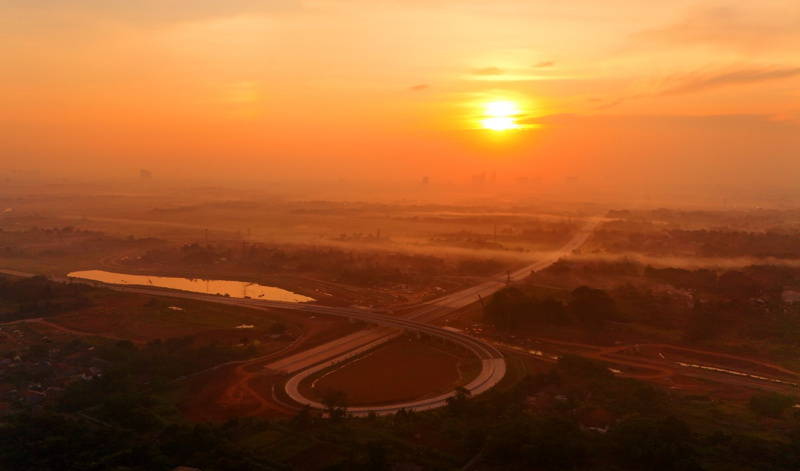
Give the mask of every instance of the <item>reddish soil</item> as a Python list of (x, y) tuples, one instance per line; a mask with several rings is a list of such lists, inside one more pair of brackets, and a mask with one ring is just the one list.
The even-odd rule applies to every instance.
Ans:
[(346, 392), (350, 406), (373, 405), (414, 400), (450, 392), (458, 386), (468, 383), (478, 371), (478, 360), (467, 353), (443, 344), (435, 339), (418, 340), (411, 337), (402, 337), (381, 348), (374, 350), (347, 364), (311, 377), (301, 384), (301, 391), (309, 397), (319, 401), (325, 390), (332, 389)]
[(276, 358), (286, 356), (312, 347), (353, 331), (356, 327), (346, 321), (322, 317), (311, 319), (300, 315), (295, 319), (304, 331), (303, 336), (284, 350), (252, 361), (226, 366), (197, 375), (187, 380), (187, 386), (183, 389), (179, 407), (185, 416), (194, 422), (221, 422), (234, 417), (256, 416), (265, 417), (287, 416), (296, 413), (298, 409), (280, 403), (273, 398), (273, 387), (280, 390), (286, 378), (264, 370), (264, 366)]

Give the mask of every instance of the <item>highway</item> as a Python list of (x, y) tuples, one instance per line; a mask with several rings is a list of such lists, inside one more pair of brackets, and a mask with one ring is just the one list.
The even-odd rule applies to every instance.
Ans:
[[(410, 313), (402, 317), (383, 311), (360, 308), (339, 308), (305, 304), (236, 298), (170, 290), (162, 288), (125, 286), (94, 283), (118, 290), (144, 294), (237, 305), (266, 310), (274, 308), (304, 312), (310, 315), (320, 314), (340, 316), (369, 323), (370, 327), (308, 350), (270, 363), (258, 374), (269, 375), (276, 373), (288, 375), (285, 390), (296, 402), (324, 410), (323, 405), (302, 396), (297, 387), (307, 377), (330, 366), (349, 361), (354, 357), (409, 331), (440, 338), (469, 350), (481, 360), (482, 370), (466, 387), (474, 396), (488, 390), (504, 377), (506, 365), (501, 352), (502, 344), (496, 348), (481, 340), (430, 325), (452, 314), (454, 310), (475, 302), (479, 296), (486, 298), (504, 286), (508, 280), (520, 281), (532, 272), (545, 268), (581, 246), (601, 220), (597, 218), (586, 224), (576, 236), (560, 249), (552, 252), (536, 262), (495, 277), (477, 285), (406, 309)], [(622, 356), (616, 351), (626, 346), (607, 348), (584, 345), (578, 346), (592, 350), (588, 356), (630, 367), (652, 369), (644, 373), (628, 373), (636, 377), (656, 379), (676, 374), (729, 384), (785, 392), (786, 388), (796, 388), (798, 375), (790, 371), (781, 371), (781, 375), (746, 370), (702, 361), (680, 361), (667, 359), (663, 356), (648, 358)], [(451, 393), (416, 401), (387, 405), (349, 408), (348, 412), (356, 416), (394, 413), (403, 408), (407, 410), (425, 410), (444, 406)], [(17, 271), (0, 269), (0, 273), (23, 277), (34, 275)], [(697, 350), (697, 354), (723, 356), (727, 355)], [(676, 346), (653, 345), (660, 348), (682, 349)], [(74, 280), (55, 277), (55, 281), (69, 282)], [(755, 363), (750, 359), (735, 357), (740, 361)], [(773, 369), (780, 369), (774, 365), (763, 364)]]
[[(482, 393), (494, 386), (505, 376), (506, 367), (502, 353), (496, 348), (481, 340), (462, 334), (430, 325), (450, 314), (455, 310), (477, 301), (479, 297), (487, 297), (505, 286), (508, 280), (519, 281), (534, 271), (541, 270), (581, 246), (588, 238), (601, 219), (595, 217), (587, 224), (564, 246), (538, 261), (508, 274), (467, 289), (441, 297), (423, 304), (405, 317), (398, 317), (360, 308), (340, 308), (298, 303), (240, 298), (233, 298), (150, 287), (135, 287), (96, 283), (118, 290), (153, 295), (190, 299), (264, 309), (275, 308), (294, 310), (314, 314), (334, 315), (365, 322), (375, 326), (271, 363), (265, 369), (265, 373), (271, 371), (291, 375), (286, 383), (286, 392), (296, 402), (318, 408), (323, 406), (302, 396), (298, 389), (299, 383), (306, 377), (324, 368), (349, 360), (353, 357), (388, 341), (408, 331), (436, 337), (469, 350), (482, 362), (482, 369), (475, 379), (464, 387), (474, 395)], [(401, 409), (412, 410), (425, 410), (443, 406), (452, 392), (433, 398), (400, 404), (350, 408), (349, 413), (358, 416), (371, 413), (382, 414), (395, 413)], [(18, 276), (30, 275), (19, 272), (6, 272)], [(73, 279), (54, 279), (58, 281), (69, 282)]]
[[(601, 218), (593, 218), (565, 245), (542, 259), (507, 275), (458, 292), (449, 294), (426, 303), (403, 319), (352, 308), (328, 308), (320, 306), (303, 305), (294, 308), (344, 316), (382, 325), (393, 325), (392, 320), (406, 322), (396, 327), (442, 338), (469, 349), (482, 361), (482, 369), (478, 376), (465, 387), (473, 396), (482, 393), (498, 383), (505, 376), (506, 366), (501, 352), (489, 344), (469, 336), (429, 326), (428, 324), (442, 319), (457, 309), (489, 296), (506, 285), (508, 280), (519, 282), (531, 273), (545, 268), (581, 246), (600, 222)], [(306, 398), (300, 392), (298, 386), (303, 379), (316, 372), (342, 362), (392, 339), (388, 335), (375, 332), (363, 337), (364, 344), (353, 351), (334, 357), (326, 357), (305, 352), (295, 355), (290, 359), (292, 363), (317, 364), (293, 376), (286, 382), (286, 393), (296, 402), (318, 408), (323, 406)], [(373, 413), (381, 415), (395, 413), (401, 409), (412, 410), (426, 410), (444, 406), (451, 393), (425, 400), (384, 406), (350, 408), (348, 412), (357, 417)], [(338, 348), (339, 341), (335, 340), (321, 352), (331, 352)], [(267, 367), (280, 368), (280, 364), (272, 364)], [(420, 325), (428, 326), (423, 330)]]
[[(400, 335), (405, 331), (412, 331), (440, 338), (469, 350), (482, 362), (482, 369), (475, 379), (464, 387), (474, 395), (484, 392), (499, 382), (505, 375), (506, 367), (502, 353), (494, 347), (478, 339), (429, 325), (449, 315), (455, 310), (473, 303), (481, 297), (486, 298), (506, 285), (508, 280), (515, 281), (522, 280), (532, 272), (543, 269), (582, 245), (602, 219), (594, 218), (583, 227), (568, 243), (539, 260), (505, 275), (499, 275), (494, 279), (464, 290), (449, 294), (423, 304), (405, 317), (396, 317), (364, 309), (354, 308), (339, 308), (297, 303), (211, 296), (197, 293), (177, 292), (164, 289), (114, 286), (114, 288), (146, 294), (157, 294), (253, 307), (264, 308), (272, 307), (318, 314), (333, 315), (366, 322), (381, 327), (367, 329), (268, 364), (264, 373), (273, 372), (290, 375), (284, 390), (295, 402), (323, 409), (322, 405), (303, 396), (298, 387), (302, 380), (318, 371), (347, 361)], [(371, 407), (353, 407), (348, 412), (356, 416), (366, 415), (370, 413), (383, 414), (395, 413), (401, 409), (412, 410), (426, 410), (444, 406), (451, 393), (420, 401)]]

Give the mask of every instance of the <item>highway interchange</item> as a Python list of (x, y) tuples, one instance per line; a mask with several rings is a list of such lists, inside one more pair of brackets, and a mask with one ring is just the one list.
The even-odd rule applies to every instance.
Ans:
[[(478, 375), (465, 387), (473, 396), (486, 391), (498, 383), (505, 376), (506, 366), (502, 353), (492, 345), (467, 335), (430, 325), (445, 318), (456, 310), (489, 296), (503, 287), (510, 281), (521, 280), (532, 272), (546, 267), (581, 246), (600, 221), (598, 217), (591, 220), (565, 245), (534, 263), (464, 290), (449, 294), (417, 306), (404, 316), (393, 315), (363, 308), (347, 307), (331, 307), (311, 304), (226, 297), (149, 287), (134, 287), (103, 284), (114, 289), (145, 294), (191, 299), (266, 309), (277, 308), (315, 314), (338, 316), (367, 323), (371, 327), (268, 364), (264, 371), (287, 375), (286, 392), (297, 403), (321, 409), (325, 406), (303, 396), (298, 389), (300, 382), (309, 375), (335, 364), (341, 364), (406, 332), (413, 332), (428, 336), (435, 337), (468, 350), (481, 361), (482, 368)], [(411, 410), (425, 410), (444, 406), (452, 393), (417, 401), (370, 407), (352, 407), (347, 412), (357, 417), (373, 413), (380, 415), (394, 413), (402, 409)], [(56, 279), (56, 281), (72, 281), (72, 279)]]
[[(533, 264), (500, 274), (478, 285), (419, 304), (407, 307), (402, 315), (397, 312), (353, 307), (345, 308), (310, 304), (227, 297), (152, 287), (128, 286), (97, 283), (113, 289), (143, 294), (236, 305), (265, 310), (276, 308), (314, 315), (333, 315), (367, 323), (369, 327), (329, 342), (283, 358), (272, 354), (269, 358), (250, 360), (247, 364), (259, 364), (263, 367), (257, 375), (285, 376), (285, 388), (287, 395), (297, 403), (323, 409), (323, 405), (303, 396), (297, 387), (305, 378), (333, 365), (345, 365), (357, 356), (407, 332), (439, 338), (469, 351), (481, 361), (481, 372), (465, 387), (474, 395), (484, 392), (498, 383), (504, 377), (506, 366), (501, 350), (512, 351), (516, 354), (525, 354), (526, 350), (500, 345), (496, 347), (484, 341), (459, 332), (434, 326), (461, 308), (489, 296), (510, 282), (522, 280), (532, 272), (543, 269), (581, 246), (601, 219), (592, 219), (564, 246)], [(618, 355), (626, 347), (598, 348), (580, 344), (581, 349), (593, 348), (597, 351), (588, 356), (637, 369), (650, 367), (659, 378), (680, 372), (680, 375), (735, 385), (771, 390), (795, 389), (798, 384), (797, 373), (787, 371), (763, 377), (748, 370), (722, 369), (714, 365), (690, 364), (665, 358), (661, 353), (651, 359)], [(444, 406), (451, 393), (412, 402), (349, 408), (348, 413), (358, 416), (370, 414), (390, 414), (401, 410), (424, 410)], [(16, 276), (34, 276), (29, 273), (0, 269), (0, 273)], [(654, 345), (654, 348), (667, 348), (705, 355), (714, 353)], [(52, 278), (62, 282), (75, 281), (67, 278)], [(736, 357), (740, 361), (754, 363), (747, 359)], [(644, 378), (651, 375), (633, 374)], [(767, 365), (774, 370), (777, 366)]]

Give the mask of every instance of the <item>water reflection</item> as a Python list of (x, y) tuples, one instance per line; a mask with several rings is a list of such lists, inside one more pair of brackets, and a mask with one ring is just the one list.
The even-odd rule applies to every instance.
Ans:
[(69, 272), (68, 277), (97, 281), (113, 284), (147, 286), (151, 286), (200, 293), (213, 294), (238, 298), (248, 298), (274, 301), (295, 302), (311, 302), (315, 299), (291, 292), (283, 289), (247, 282), (223, 280), (209, 280), (139, 275), (122, 274), (96, 270)]

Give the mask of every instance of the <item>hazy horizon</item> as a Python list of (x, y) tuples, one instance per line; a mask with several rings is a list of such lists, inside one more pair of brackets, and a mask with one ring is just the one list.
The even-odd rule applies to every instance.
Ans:
[(13, 0), (0, 5), (0, 140), (0, 178), (136, 179), (139, 169), (149, 169), (158, 180), (223, 181), (398, 181), (419, 183), (428, 176), (431, 186), (469, 184), (474, 175), (496, 175), (496, 183), (509, 186), (525, 180), (566, 193), (577, 185), (613, 193), (623, 187), (644, 197), (647, 191), (721, 188), (720, 198), (740, 187), (745, 193), (791, 192), (800, 173), (800, 63), (795, 52), (800, 44), (800, 13), (792, 0), (773, 0), (751, 4), (701, 0), (660, 3), (617, 0), (600, 5), (583, 0), (558, 3), (518, 0), (418, 2), (243, 1), (204, 4), (175, 0), (155, 3), (74, 1), (56, 4)]

